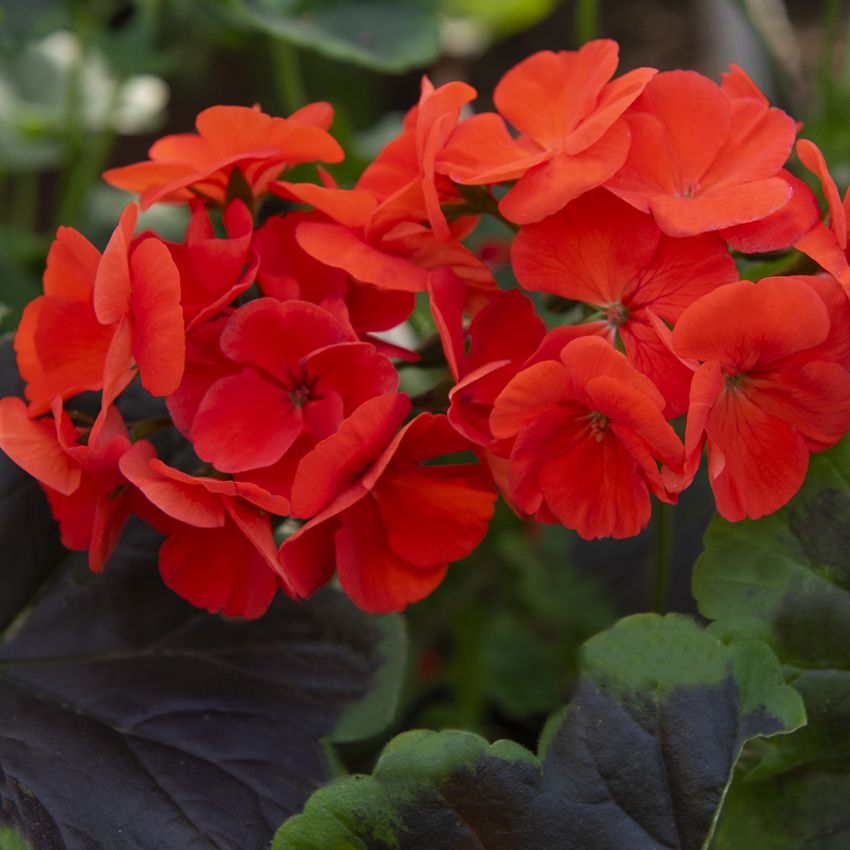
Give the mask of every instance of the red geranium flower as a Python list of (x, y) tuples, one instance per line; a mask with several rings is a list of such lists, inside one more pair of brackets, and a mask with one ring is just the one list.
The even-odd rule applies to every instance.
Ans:
[[(120, 458), (132, 448), (126, 427), (116, 407), (108, 408), (101, 428), (94, 432), (84, 434), (75, 427), (57, 397), (52, 405), (53, 419), (29, 419), (24, 403), (16, 397), (0, 398), (0, 446), (14, 462), (39, 481), (45, 491), (54, 517), (59, 524), (62, 542), (66, 548), (80, 551), (88, 549), (90, 569), (100, 572), (117, 543), (122, 529), (131, 512), (131, 492), (119, 467)], [(79, 442), (84, 435), (87, 441)]]
[(478, 115), (460, 124), (438, 159), (438, 169), (458, 183), (476, 185), (518, 180), (498, 206), (509, 220), (522, 224), (538, 221), (562, 208), (566, 203), (611, 178), (625, 162), (630, 143), (628, 125), (620, 118), (656, 73), (655, 69), (639, 68), (611, 81), (618, 64), (619, 46), (611, 40), (590, 41), (577, 51), (540, 51), (510, 69), (493, 91), (497, 109), (522, 135), (513, 141), (500, 118), (492, 114)]
[(278, 587), (292, 596), (293, 592), (277, 561), (277, 553), (268, 512), (284, 515), (290, 510), (287, 499), (272, 496), (252, 483), (192, 476), (170, 467), (157, 458), (150, 443), (137, 443), (121, 459), (121, 472), (164, 514), (154, 522), (167, 537), (160, 550), (159, 566), (165, 585), (194, 605), (230, 616), (257, 618), (266, 611)]
[(757, 97), (740, 97), (737, 91), (727, 93), (712, 81), (693, 71), (672, 71), (659, 74), (651, 81), (626, 116), (632, 135), (632, 144), (623, 168), (606, 184), (609, 189), (643, 212), (651, 212), (662, 231), (671, 236), (690, 236), (757, 221), (777, 212), (792, 200), (793, 188), (780, 174), (797, 134), (794, 119)]
[(157, 202), (185, 202), (198, 197), (215, 204), (224, 205), (233, 172), (237, 169), (255, 198), (265, 193), (270, 182), (279, 176), (285, 166), (311, 161), (338, 162), (345, 158), (342, 149), (326, 131), (332, 120), (333, 110), (327, 103), (313, 103), (285, 118), (270, 117), (257, 107), (215, 106), (202, 111), (196, 118), (197, 135), (190, 133), (164, 136), (150, 148), (148, 161), (106, 171), (102, 177), (111, 185), (140, 195), (142, 210)]
[(738, 279), (737, 269), (722, 239), (713, 233), (679, 240), (663, 235), (651, 217), (639, 212), (603, 189), (585, 194), (553, 216), (522, 228), (512, 246), (512, 263), (519, 283), (528, 290), (540, 290), (596, 306), (601, 314), (601, 329), (613, 344), (619, 335), (630, 362), (653, 381), (667, 401), (666, 416), (671, 418), (685, 413), (692, 372), (667, 349), (652, 324), (651, 313), (673, 324), (685, 308), (704, 293)]
[(493, 512), (495, 496), (486, 468), (474, 464), (423, 465), (423, 461), (469, 449), (469, 444), (452, 429), (445, 417), (422, 414), (397, 433), (411, 406), (406, 396), (386, 395), (365, 402), (341, 426), (338, 432), (317, 445), (300, 463), (293, 488), (293, 513), (297, 516), (316, 516), (281, 545), (280, 562), (299, 596), (309, 596), (336, 572), (344, 590), (360, 608), (375, 613), (399, 610), (430, 593), (444, 578), (448, 564), (466, 556), (481, 542)]
[[(780, 508), (797, 492), (805, 477), (810, 452), (823, 450), (835, 444), (850, 427), (850, 311), (836, 284), (819, 278), (764, 278), (759, 284), (743, 281), (725, 285), (702, 297), (683, 313), (673, 331), (673, 345), (680, 356), (702, 362), (693, 378), (686, 432), (686, 484), (694, 475), (704, 443), (708, 443), (708, 473), (719, 512), (730, 521), (764, 516)], [(827, 302), (836, 316), (833, 324)]]
[(508, 470), (511, 498), (524, 511), (545, 522), (557, 522), (577, 531), (582, 538), (633, 536), (648, 524), (651, 510), (649, 491), (665, 501), (673, 501), (662, 482), (657, 460), (674, 470), (682, 471), (682, 444), (662, 414), (665, 401), (650, 380), (632, 367), (625, 357), (597, 336), (574, 339), (562, 349), (559, 361), (545, 360), (520, 371), (497, 398), (490, 421), (493, 434), (500, 439), (514, 439)]
[(138, 369), (143, 386), (154, 396), (165, 396), (174, 391), (180, 382), (184, 366), (185, 343), (179, 273), (165, 244), (153, 235), (132, 240), (138, 211), (135, 203), (126, 207), (102, 256), (76, 231), (61, 227), (50, 252), (44, 281), (45, 295), (32, 301), (25, 310), (15, 340), (19, 371), (27, 383), (26, 392), (32, 416), (46, 411), (55, 397), (67, 398), (84, 390), (102, 390), (104, 411), (130, 382)]

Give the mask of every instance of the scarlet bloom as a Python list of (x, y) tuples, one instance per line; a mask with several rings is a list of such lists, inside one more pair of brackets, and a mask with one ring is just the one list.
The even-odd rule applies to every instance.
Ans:
[(829, 225), (816, 221), (805, 235), (795, 243), (795, 247), (812, 258), (824, 269), (840, 281), (845, 291), (850, 297), (850, 264), (848, 260), (848, 207), (850, 207), (850, 192), (846, 193), (843, 203), (836, 185), (829, 172), (821, 151), (810, 140), (800, 139), (797, 144), (796, 150), (801, 162), (818, 177), (828, 204)]
[(44, 281), (45, 295), (32, 301), (26, 308), (15, 339), (19, 370), (27, 385), (25, 392), (32, 416), (45, 412), (55, 397), (67, 398), (85, 390), (102, 390), (104, 411), (139, 371), (143, 386), (154, 396), (167, 396), (179, 385), (183, 372), (185, 343), (183, 319), (180, 303), (180, 278), (166, 245), (154, 236), (132, 239), (138, 211), (135, 203), (126, 207), (102, 256), (76, 231), (61, 227), (49, 254)]
[(102, 177), (111, 185), (140, 195), (142, 210), (157, 202), (186, 202), (199, 197), (210, 203), (224, 205), (230, 183), (235, 179), (245, 184), (254, 198), (261, 196), (286, 166), (310, 161), (339, 162), (345, 157), (338, 143), (326, 132), (334, 112), (327, 103), (312, 103), (286, 118), (269, 117), (257, 107), (215, 106), (202, 111), (196, 118), (197, 133), (171, 135), (161, 138), (150, 148), (148, 161), (106, 171)]
[(285, 515), (289, 509), (288, 500), (271, 495), (252, 483), (191, 476), (169, 466), (158, 459), (150, 443), (138, 442), (120, 459), (121, 471), (163, 514), (153, 522), (167, 537), (160, 550), (159, 566), (165, 585), (197, 607), (231, 616), (257, 618), (266, 611), (278, 587), (293, 595), (279, 564), (268, 512)]
[[(54, 518), (59, 523), (62, 542), (66, 548), (79, 551), (88, 549), (90, 569), (100, 572), (117, 543), (122, 529), (131, 512), (131, 491), (119, 468), (119, 460), (131, 447), (126, 427), (117, 409), (111, 406), (107, 411), (102, 426), (96, 433), (84, 434), (76, 428), (57, 397), (52, 406), (53, 419), (30, 420), (24, 403), (16, 397), (0, 398), (0, 447), (18, 465), (39, 481), (48, 499)], [(80, 441), (84, 435), (88, 441)]]
[(562, 208), (568, 202), (612, 178), (625, 161), (630, 145), (629, 128), (621, 117), (656, 73), (655, 69), (639, 68), (611, 81), (618, 64), (619, 46), (611, 40), (590, 41), (577, 51), (539, 51), (509, 70), (495, 88), (494, 99), (498, 112), (522, 134), (513, 141), (498, 115), (482, 114), (461, 123), (438, 158), (437, 168), (461, 184), (482, 185), (518, 180), (498, 206), (507, 219), (522, 224), (538, 221)]
[(220, 378), (207, 389), (194, 418), (191, 434), (198, 455), (223, 472), (240, 472), (269, 466), (281, 460), (303, 434), (315, 442), (332, 434), (347, 415), (368, 398), (396, 390), (398, 377), (390, 361), (369, 344), (358, 341), (328, 313), (315, 305), (300, 301), (282, 303), (265, 297), (243, 306), (232, 315), (221, 333), (220, 344), (225, 356), (240, 368), (238, 372)]
[(836, 283), (818, 277), (765, 278), (757, 284), (745, 281), (725, 285), (702, 297), (684, 312), (673, 330), (673, 344), (679, 356), (701, 362), (692, 381), (685, 442), (687, 483), (694, 475), (704, 443), (708, 442), (708, 473), (719, 513), (731, 521), (764, 516), (780, 508), (797, 492), (805, 477), (810, 452), (830, 448), (850, 429), (850, 339), (848, 335), (850, 308)]
[(686, 412), (692, 372), (668, 350), (653, 326), (652, 314), (672, 324), (695, 299), (718, 286), (738, 279), (737, 269), (722, 239), (715, 234), (676, 239), (664, 235), (650, 216), (639, 212), (603, 189), (584, 194), (555, 215), (521, 229), (512, 245), (512, 264), (519, 283), (528, 290), (539, 290), (595, 306), (599, 312), (598, 328), (613, 344), (619, 336), (631, 364), (650, 378), (668, 402), (664, 413), (669, 419)]
[(431, 310), (440, 336), (446, 360), (456, 384), (449, 392), (450, 406), (448, 412), (449, 421), (458, 432), (476, 444), (488, 447), (494, 442), (489, 425), (489, 418), (495, 398), (513, 376), (536, 350), (544, 335), (545, 326), (535, 312), (532, 302), (518, 290), (493, 292), (475, 313), (468, 327), (464, 329), (465, 290), (460, 280), (447, 268), (432, 273), (429, 289)]
[(191, 215), (184, 242), (180, 243), (166, 243), (180, 274), (181, 290), (181, 302), (187, 333), (220, 314), (243, 292), (253, 284), (257, 274), (259, 263), (257, 252), (252, 249), (253, 233), (253, 220), (250, 212), (241, 200), (236, 199), (229, 204), (221, 218), (227, 238), (216, 238), (207, 208), (197, 200), (191, 204)]
[(415, 294), (408, 291), (384, 288), (356, 280), (343, 270), (325, 264), (314, 258), (301, 247), (296, 238), (297, 229), (302, 222), (321, 220), (321, 216), (299, 212), (291, 212), (281, 216), (272, 216), (255, 232), (254, 245), (260, 256), (258, 284), (263, 293), (282, 301), (301, 300), (317, 304), (327, 310), (342, 324), (350, 327), (355, 334), (391, 356), (400, 356), (410, 360), (411, 354), (370, 336), (371, 332), (390, 329), (404, 321), (411, 313), (415, 304)]
[(298, 596), (307, 597), (337, 573), (343, 589), (360, 608), (375, 613), (399, 610), (429, 594), (444, 578), (448, 564), (466, 556), (481, 542), (492, 514), (495, 497), (487, 470), (474, 464), (423, 465), (424, 461), (470, 448), (468, 443), (454, 432), (444, 416), (422, 414), (397, 432), (411, 407), (406, 395), (384, 395), (364, 403), (342, 424), (338, 432), (317, 445), (299, 464), (292, 494), (294, 516), (314, 517), (281, 545), (280, 562)]
[(541, 361), (518, 373), (497, 398), (490, 420), (495, 437), (514, 440), (509, 462), (508, 481), (512, 499), (522, 510), (545, 522), (557, 522), (577, 531), (583, 538), (634, 536), (647, 525), (651, 514), (650, 491), (664, 501), (672, 501), (662, 482), (657, 460), (674, 470), (682, 470), (682, 444), (663, 416), (664, 400), (650, 380), (632, 367), (623, 355), (597, 336), (576, 339), (562, 349), (559, 360)]
[(792, 200), (793, 188), (780, 172), (789, 155), (797, 132), (794, 119), (757, 97), (740, 96), (740, 88), (732, 88), (728, 93), (712, 81), (693, 71), (670, 71), (656, 75), (626, 116), (632, 135), (632, 144), (623, 168), (605, 186), (641, 211), (651, 213), (663, 232), (671, 236), (690, 236), (757, 221), (777, 212)]

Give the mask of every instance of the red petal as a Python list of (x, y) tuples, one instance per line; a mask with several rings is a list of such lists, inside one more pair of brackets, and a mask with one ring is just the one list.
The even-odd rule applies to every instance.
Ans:
[(788, 502), (802, 484), (807, 470), (809, 453), (802, 437), (782, 420), (768, 414), (753, 403), (745, 392), (727, 390), (720, 395), (706, 422), (709, 447), (709, 476), (719, 513), (730, 521), (736, 522), (746, 517), (756, 519), (775, 511)]
[(704, 361), (717, 359), (727, 373), (746, 372), (758, 364), (765, 367), (798, 351), (813, 347), (824, 341), (829, 334), (830, 322), (824, 303), (814, 291), (801, 281), (790, 278), (768, 278), (757, 284), (745, 281), (725, 285), (705, 295), (684, 311), (673, 331), (674, 348), (679, 355)]
[(72, 494), (81, 485), (81, 469), (62, 448), (56, 438), (55, 430), (51, 423), (29, 419), (24, 403), (16, 397), (0, 398), (0, 448), (19, 466), (42, 483), (64, 495)]
[(315, 258), (332, 267), (343, 269), (359, 280), (390, 289), (412, 291), (424, 291), (427, 286), (427, 271), (400, 257), (382, 250), (366, 242), (364, 238), (354, 231), (338, 224), (313, 222), (305, 222), (298, 227), (297, 236), (300, 246)]
[(166, 246), (154, 237), (142, 241), (133, 252), (130, 259), (132, 286), (129, 305), (133, 316), (133, 353), (138, 366), (143, 386), (154, 396), (170, 395), (178, 388), (183, 374), (185, 362), (185, 336), (182, 310), (180, 304), (180, 276)]
[(231, 473), (269, 466), (280, 459), (304, 430), (304, 421), (284, 389), (270, 381), (254, 369), (248, 368), (238, 374), (222, 378), (209, 388), (199, 407), (192, 426), (192, 439), (198, 456), (211, 463), (220, 471)]
[(409, 399), (403, 395), (388, 394), (363, 402), (340, 426), (337, 432), (321, 442), (303, 458), (298, 468), (292, 490), (292, 509), (295, 516), (307, 517), (315, 515), (339, 494), (350, 487), (389, 445), (410, 409)]
[(340, 515), (340, 527), (335, 534), (337, 571), (343, 589), (358, 607), (371, 613), (384, 613), (399, 610), (431, 593), (442, 581), (446, 573), (446, 565), (424, 568), (416, 567), (394, 554), (384, 542), (386, 531), (376, 504), (365, 498)]
[(112, 324), (118, 322), (128, 311), (131, 289), (128, 255), (138, 214), (138, 207), (134, 203), (128, 205), (122, 212), (119, 222), (108, 243), (99, 264), (94, 284), (93, 296), (95, 313), (102, 324)]
[(421, 569), (451, 563), (467, 556), (482, 540), (492, 517), (495, 498), (489, 474), (485, 468), (470, 465), (422, 467), (388, 471), (381, 479), (374, 492), (392, 550), (406, 561)]
[(668, 235), (678, 237), (696, 235), (759, 220), (768, 216), (785, 206), (790, 200), (793, 191), (788, 183), (780, 177), (766, 180), (707, 189), (704, 194), (698, 194), (692, 197), (659, 195), (652, 197), (650, 204), (651, 210), (660, 228)]
[(160, 550), (159, 565), (164, 583), (173, 591), (194, 605), (214, 613), (220, 612), (226, 616), (256, 618), (265, 613), (277, 589), (276, 575), (233, 521), (228, 519), (227, 525), (219, 529), (199, 529), (185, 525), (178, 525), (170, 534)]
[(171, 473), (178, 472), (156, 461), (155, 449), (148, 443), (143, 441), (137, 443), (121, 457), (119, 464), (122, 474), (145, 494), (149, 500), (169, 516), (183, 523), (200, 528), (212, 528), (224, 526), (226, 517), (221, 498), (195, 483), (190, 476), (176, 476)]
[[(593, 112), (605, 84), (610, 80), (617, 68), (619, 49), (617, 43), (610, 40), (597, 40), (586, 43), (579, 51), (541, 51), (520, 62), (505, 74), (494, 90), (494, 101), (500, 113), (519, 130), (542, 144), (552, 148), (560, 146), (566, 136), (576, 128), (581, 121)], [(619, 116), (611, 117), (611, 123)]]
[(530, 168), (550, 158), (551, 152), (522, 139), (516, 140), (510, 135), (502, 119), (494, 113), (484, 113), (470, 117), (457, 127), (439, 156), (436, 165), (437, 170), (447, 175), (455, 182), (468, 185), (493, 184), (519, 178)]
[(506, 218), (519, 224), (526, 224), (538, 221), (562, 208), (570, 201), (608, 181), (625, 162), (630, 143), (629, 128), (625, 121), (620, 120), (613, 124), (605, 134), (591, 146), (576, 154), (557, 153), (548, 161), (529, 170), (506, 195), (499, 204), (499, 208)]
[[(589, 192), (566, 206), (563, 210), (539, 222), (523, 227), (514, 239), (511, 251), (512, 266), (519, 282), (526, 289), (542, 291), (600, 306), (619, 302), (630, 283), (638, 278), (654, 257), (661, 235), (652, 218), (637, 211), (613, 195), (603, 190)], [(680, 276), (679, 280), (688, 280), (687, 276)]]
[(339, 324), (330, 313), (316, 305), (301, 301), (281, 303), (271, 298), (261, 298), (241, 307), (231, 317), (222, 334), (221, 347), (225, 354), (235, 362), (259, 369), (288, 386), (301, 371), (303, 358), (318, 349), (352, 339), (353, 335)]
[(101, 256), (95, 247), (77, 231), (68, 227), (59, 227), (49, 251), (43, 280), (45, 296), (56, 296), (70, 300), (90, 302), (92, 298), (93, 286)]

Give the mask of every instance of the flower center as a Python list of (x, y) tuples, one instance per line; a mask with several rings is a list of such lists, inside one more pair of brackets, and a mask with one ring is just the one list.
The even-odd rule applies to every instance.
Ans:
[(609, 418), (600, 412), (593, 412), (588, 415), (590, 433), (597, 442), (601, 442), (604, 437), (610, 422)]
[(606, 311), (606, 319), (609, 325), (615, 328), (625, 323), (628, 319), (630, 314), (628, 307), (618, 302), (607, 306)]

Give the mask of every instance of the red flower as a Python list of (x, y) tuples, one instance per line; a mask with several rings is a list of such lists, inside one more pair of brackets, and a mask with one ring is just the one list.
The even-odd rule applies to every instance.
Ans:
[(138, 369), (143, 386), (154, 396), (168, 396), (179, 384), (183, 373), (185, 345), (179, 274), (165, 245), (153, 236), (132, 240), (138, 209), (134, 203), (126, 207), (102, 256), (76, 231), (61, 227), (49, 255), (44, 284), (46, 294), (27, 305), (15, 339), (19, 370), (27, 383), (26, 392), (32, 416), (46, 411), (55, 397), (67, 398), (84, 390), (102, 390), (104, 411), (129, 383)]
[(0, 446), (14, 462), (38, 480), (46, 494), (54, 517), (59, 524), (63, 546), (73, 550), (89, 550), (89, 565), (93, 571), (100, 572), (116, 544), (131, 509), (131, 494), (119, 467), (120, 458), (131, 449), (126, 427), (116, 408), (109, 407), (99, 430), (87, 435), (87, 442), (80, 443), (81, 434), (64, 411), (58, 398), (52, 404), (53, 420), (33, 420), (28, 417), (24, 403), (14, 396), (0, 399)]
[(577, 51), (540, 51), (509, 70), (494, 90), (494, 100), (499, 113), (523, 134), (514, 142), (499, 117), (491, 114), (479, 115), (460, 124), (438, 160), (438, 168), (458, 183), (477, 185), (518, 180), (498, 206), (509, 220), (522, 224), (538, 221), (562, 208), (566, 203), (609, 180), (625, 162), (630, 143), (628, 125), (620, 118), (657, 72), (649, 68), (636, 69), (612, 81), (618, 62), (619, 46), (611, 40), (590, 41)]
[(801, 162), (818, 177), (828, 204), (829, 226), (817, 221), (807, 233), (795, 243), (795, 247), (812, 258), (823, 268), (840, 281), (846, 292), (850, 297), (850, 263), (848, 263), (848, 217), (847, 210), (850, 205), (850, 191), (846, 194), (842, 204), (838, 189), (828, 170), (822, 152), (811, 142), (802, 138), (797, 144), (796, 150)]
[(663, 415), (664, 401), (650, 380), (632, 367), (623, 355), (597, 336), (573, 340), (561, 350), (559, 361), (541, 361), (519, 372), (496, 399), (490, 426), (496, 438), (515, 439), (509, 460), (509, 488), (514, 502), (523, 510), (546, 522), (558, 522), (577, 531), (583, 538), (633, 536), (648, 524), (651, 510), (649, 491), (670, 502), (655, 459), (674, 470), (682, 470), (682, 445)]
[[(684, 312), (673, 330), (673, 345), (680, 356), (702, 362), (693, 378), (686, 432), (686, 484), (694, 475), (704, 442), (708, 443), (709, 477), (719, 512), (730, 521), (760, 517), (781, 508), (797, 491), (805, 478), (810, 451), (821, 451), (835, 444), (850, 427), (850, 341), (848, 337), (850, 309), (835, 284), (816, 278), (767, 278), (756, 284), (745, 281), (725, 285), (702, 297)], [(832, 326), (827, 302), (836, 315)]]
[(456, 383), (450, 392), (449, 421), (458, 432), (476, 444), (488, 447), (494, 442), (489, 425), (489, 418), (495, 398), (517, 371), (536, 350), (545, 333), (545, 325), (535, 313), (532, 302), (518, 290), (494, 292), (475, 314), (465, 331), (463, 321), (465, 290), (460, 280), (448, 269), (433, 271), (429, 287), (431, 310), (440, 336), (445, 357)]
[(199, 197), (213, 204), (224, 205), (232, 173), (238, 169), (255, 198), (265, 193), (269, 185), (286, 166), (310, 161), (340, 162), (344, 155), (338, 143), (326, 132), (333, 115), (331, 106), (314, 102), (286, 118), (270, 117), (255, 107), (215, 106), (202, 111), (196, 118), (197, 134), (188, 133), (163, 137), (150, 148), (148, 161), (106, 171), (102, 177), (111, 185), (140, 195), (142, 210), (159, 201), (180, 203)]
[(650, 320), (653, 313), (672, 324), (695, 299), (716, 287), (738, 279), (737, 269), (722, 239), (713, 233), (679, 240), (663, 235), (651, 217), (640, 213), (606, 191), (600, 190), (585, 194), (552, 217), (522, 228), (513, 243), (512, 262), (517, 279), (526, 289), (540, 290), (596, 306), (601, 314), (606, 334), (612, 344), (619, 335), (630, 362), (653, 381), (667, 401), (666, 415), (669, 419), (686, 412), (691, 373), (664, 345)]
[(155, 522), (167, 537), (160, 550), (159, 566), (165, 585), (194, 605), (230, 616), (257, 618), (266, 611), (278, 587), (293, 596), (288, 581), (279, 566), (268, 511), (284, 515), (289, 511), (288, 500), (271, 495), (251, 483), (191, 476), (162, 463), (149, 443), (138, 443), (121, 458), (121, 471), (165, 515)]
[(228, 238), (216, 238), (206, 207), (196, 199), (191, 206), (191, 216), (184, 243), (166, 243), (180, 274), (182, 307), (187, 333), (221, 313), (241, 294), (254, 284), (260, 259), (252, 248), (253, 220), (245, 204), (239, 200), (231, 201), (221, 218)]
[(315, 517), (282, 544), (279, 560), (299, 596), (309, 596), (336, 572), (344, 590), (360, 608), (376, 613), (399, 610), (430, 593), (444, 578), (448, 564), (467, 556), (483, 538), (492, 514), (495, 497), (486, 469), (475, 464), (421, 465), (427, 460), (467, 449), (470, 445), (453, 431), (445, 417), (422, 414), (396, 434), (411, 406), (405, 396), (385, 395), (363, 403), (342, 425), (337, 433), (318, 444), (300, 463), (293, 490), (293, 514)]
[(411, 313), (415, 304), (415, 293), (407, 291), (383, 288), (358, 281), (341, 269), (327, 265), (315, 259), (302, 248), (296, 239), (296, 230), (302, 222), (320, 220), (320, 215), (292, 212), (282, 216), (272, 216), (256, 231), (254, 244), (260, 256), (258, 283), (263, 293), (282, 301), (297, 300), (309, 301), (325, 308), (343, 325), (350, 326), (357, 335), (391, 356), (411, 356), (409, 352), (402, 352), (370, 336), (369, 332), (387, 330), (403, 322)]
[(199, 405), (192, 426), (192, 438), (198, 455), (223, 472), (240, 472), (269, 466), (280, 461), (304, 433), (317, 441), (335, 432), (344, 418), (366, 399), (396, 389), (398, 377), (391, 363), (369, 344), (358, 342), (331, 315), (315, 305), (299, 301), (283, 303), (264, 297), (239, 308), (227, 322), (220, 339), (221, 350), (241, 371), (222, 377), (210, 386)]
[(659, 74), (648, 85), (627, 115), (633, 141), (624, 167), (605, 185), (640, 211), (651, 212), (662, 231), (671, 236), (691, 236), (764, 219), (789, 203), (794, 190), (780, 174), (796, 135), (796, 124), (785, 112), (769, 107), (763, 99), (728, 94), (713, 82), (693, 71), (672, 71)]

